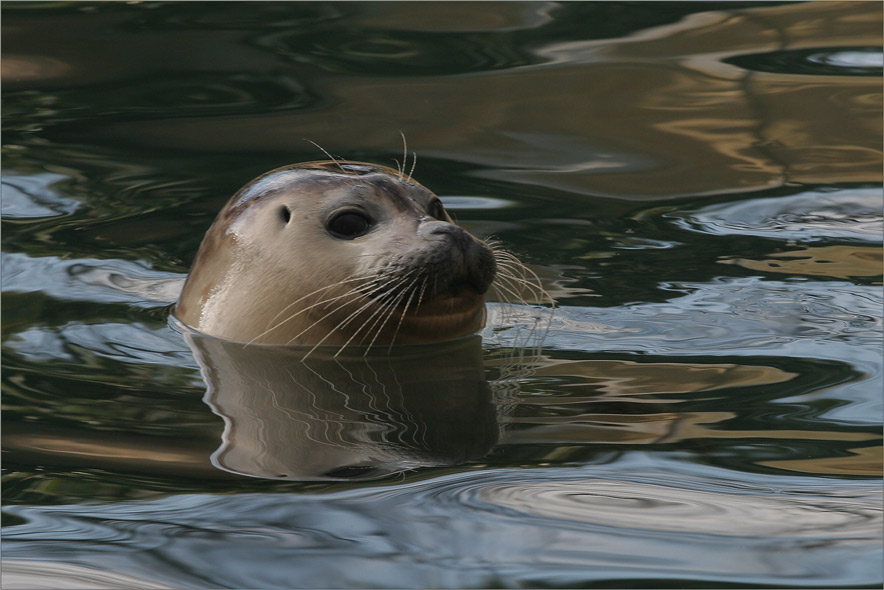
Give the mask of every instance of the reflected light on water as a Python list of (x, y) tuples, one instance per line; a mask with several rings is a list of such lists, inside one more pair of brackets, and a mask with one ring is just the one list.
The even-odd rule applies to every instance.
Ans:
[(8, 590), (81, 590), (85, 588), (92, 590), (116, 590), (123, 588), (130, 590), (171, 590), (172, 587), (136, 577), (89, 567), (38, 560), (30, 561), (3, 560), (2, 565), (2, 586)]
[(878, 539), (882, 526), (881, 495), (872, 493), (860, 498), (854, 492), (836, 493), (813, 497), (801, 494), (785, 495), (741, 494), (682, 488), (642, 483), (591, 479), (583, 481), (548, 482), (484, 488), (479, 496), (483, 501), (526, 514), (609, 527), (694, 534), (775, 538), (811, 538), (823, 536), (830, 539)]
[(749, 235), (781, 240), (814, 241), (829, 239), (844, 239), (880, 242), (884, 233), (884, 196), (880, 188), (859, 188), (825, 191), (805, 191), (797, 194), (777, 197), (752, 199), (707, 206), (695, 211), (667, 215), (681, 228), (717, 235)]

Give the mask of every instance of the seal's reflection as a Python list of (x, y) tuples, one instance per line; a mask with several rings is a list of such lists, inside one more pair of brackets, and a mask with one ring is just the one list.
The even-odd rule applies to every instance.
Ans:
[(343, 480), (368, 479), (419, 467), (457, 464), (486, 455), (498, 441), (498, 424), (489, 386), (484, 378), (481, 338), (477, 336), (439, 344), (400, 347), (365, 357), (357, 348), (334, 357), (338, 347), (317, 348), (302, 362), (308, 348), (244, 345), (188, 331), (185, 337), (202, 369), (207, 388), (204, 400), (225, 422), (221, 446), (212, 454), (213, 465), (230, 472), (259, 478), (301, 480)]

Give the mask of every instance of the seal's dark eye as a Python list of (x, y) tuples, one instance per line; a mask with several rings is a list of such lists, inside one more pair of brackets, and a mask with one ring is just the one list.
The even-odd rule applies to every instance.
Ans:
[(441, 201), (435, 200), (428, 205), (427, 212), (429, 215), (438, 220), (446, 220), (445, 212), (443, 207)]
[(291, 219), (291, 212), (288, 207), (284, 206), (279, 209), (279, 214), (282, 220), (287, 225)]
[(353, 239), (367, 233), (371, 225), (371, 220), (366, 216), (360, 212), (347, 211), (338, 214), (331, 218), (327, 225), (327, 229), (332, 236), (342, 239)]

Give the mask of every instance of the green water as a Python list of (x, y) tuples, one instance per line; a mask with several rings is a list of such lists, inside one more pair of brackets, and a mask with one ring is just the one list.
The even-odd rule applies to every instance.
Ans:
[[(877, 587), (881, 584), (882, 305), (881, 4), (873, 2), (769, 3), (165, 3), (5, 3), (2, 8), (3, 180), (3, 588), (97, 579), (113, 587), (244, 588), (436, 587)], [(213, 344), (194, 344), (168, 323), (169, 310), (206, 229), (228, 197), (253, 177), (281, 165), (325, 158), (311, 140), (338, 157), (395, 166), (403, 151), (401, 132), (417, 156), (415, 178), (439, 195), (460, 223), (478, 236), (496, 236), (533, 268), (557, 300), (557, 311), (492, 303), (482, 341), (376, 363), (377, 383), (348, 393), (336, 367), (316, 360), (329, 392), (298, 372), (299, 390), (274, 398), (226, 388), (237, 375), (254, 384), (294, 362), (279, 350), (232, 362)], [(364, 442), (375, 472), (351, 470), (356, 450), (337, 456), (317, 427)], [(547, 331), (540, 354), (515, 347), (539, 318)], [(220, 377), (210, 394), (191, 346)], [(342, 481), (314, 481), (329, 472)]]

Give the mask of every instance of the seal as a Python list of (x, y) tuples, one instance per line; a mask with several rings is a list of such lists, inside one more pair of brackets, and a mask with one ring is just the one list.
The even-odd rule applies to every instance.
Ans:
[(485, 323), (484, 296), (498, 271), (493, 248), (455, 224), (436, 195), (406, 175), (385, 166), (349, 161), (297, 163), (267, 172), (240, 189), (223, 208), (203, 240), (175, 308), (174, 316), (186, 326), (210, 335), (239, 342), (284, 345), (337, 345), (412, 344), (444, 341), (476, 333)]

